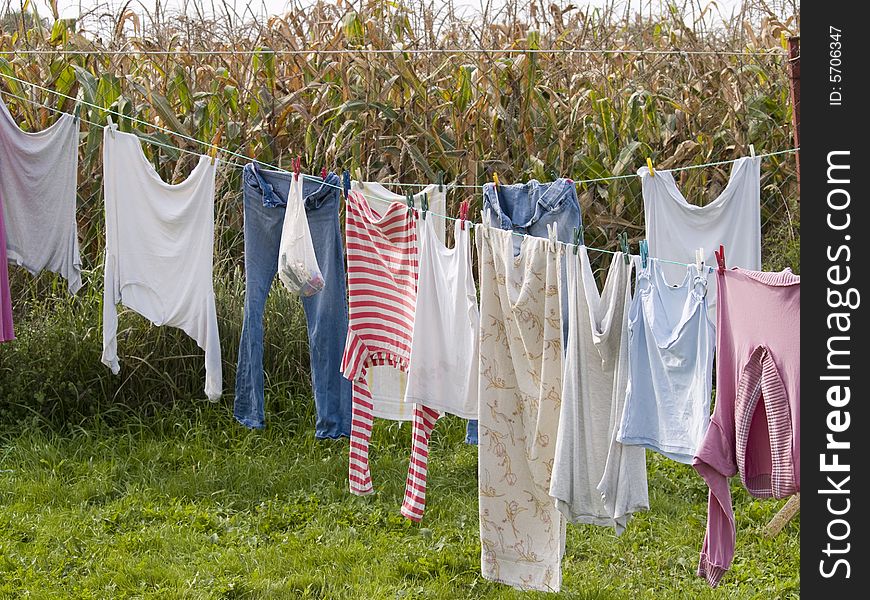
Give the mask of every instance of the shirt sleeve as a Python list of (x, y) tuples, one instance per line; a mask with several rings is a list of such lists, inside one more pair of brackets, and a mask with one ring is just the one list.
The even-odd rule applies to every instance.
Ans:
[(116, 258), (108, 254), (105, 259), (102, 314), (103, 322), (103, 346), (102, 363), (109, 367), (114, 375), (118, 375), (120, 368), (117, 353), (117, 336), (118, 320), (116, 303), (119, 301), (116, 268)]
[(734, 437), (715, 420), (710, 425), (700, 448), (693, 462), (693, 466), (709, 486), (708, 503), (708, 520), (697, 572), (698, 576), (705, 578), (711, 586), (716, 586), (732, 562), (735, 550), (736, 532), (734, 516), (728, 478), (736, 473), (736, 464), (734, 458)]
[(210, 291), (206, 307), (206, 318), (205, 329), (206, 337), (204, 346), (206, 374), (205, 381), (205, 393), (209, 400), (214, 401), (220, 399), (222, 392), (222, 364), (220, 343), (216, 311), (216, 306), (214, 293)]

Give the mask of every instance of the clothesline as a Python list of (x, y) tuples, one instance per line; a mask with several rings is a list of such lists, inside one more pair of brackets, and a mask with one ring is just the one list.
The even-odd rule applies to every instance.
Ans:
[(524, 49), (514, 48), (509, 49), (495, 48), (402, 48), (384, 49), (362, 48), (322, 49), (315, 48), (301, 49), (272, 49), (264, 48), (256, 50), (215, 50), (193, 49), (154, 50), (136, 49), (112, 50), (95, 49), (91, 50), (38, 49), (10, 50), (0, 50), (0, 55), (16, 54), (29, 55), (104, 55), (119, 56), (134, 55), (177, 56), (193, 55), (198, 56), (222, 56), (291, 55), (319, 54), (324, 55), (340, 55), (393, 54), (397, 53), (416, 54), (595, 54), (622, 54), (668, 56), (743, 56), (784, 58), (787, 54), (779, 49), (751, 51), (629, 49), (547, 48)]
[[(202, 156), (198, 153), (184, 148), (165, 144), (154, 139), (137, 136), (141, 141), (173, 151), (177, 151), (195, 156)], [(62, 110), (4, 90), (0, 90), (12, 97), (51, 111), (58, 114), (72, 114)], [(253, 160), (248, 157), (206, 143), (182, 134), (176, 134), (200, 144), (215, 148), (220, 151), (224, 151), (229, 154), (241, 157), (248, 161)], [(326, 182), (320, 177), (302, 174), (303, 178), (320, 183), (325, 186), (334, 188), (344, 191), (343, 187)], [(700, 165), (694, 165), (670, 170), (675, 171), (733, 163), (736, 160), (728, 160)], [(425, 214), (454, 222), (461, 219), (452, 216), (439, 214), (428, 210)], [(758, 158), (784, 154), (798, 151), (799, 147), (770, 153), (757, 155)], [(661, 262), (686, 267), (691, 264), (655, 257), (647, 257)], [(104, 129), (108, 125), (99, 124), (76, 115), (70, 115), (94, 127)], [(586, 250), (614, 255), (619, 252), (605, 249), (586, 246)], [(260, 164), (283, 173), (292, 174), (289, 170), (256, 161)], [(226, 164), (238, 168), (244, 168), (245, 165), (234, 161), (222, 161)], [(0, 73), (0, 76), (11, 78), (22, 83), (29, 84), (31, 83)], [(630, 177), (636, 177), (636, 175), (612, 177), (607, 179), (622, 179)], [(513, 235), (524, 237), (531, 235), (513, 231)], [(177, 133), (155, 125), (155, 128), (160, 129), (168, 133)], [(54, 91), (32, 83), (35, 87), (52, 92)], [(581, 180), (574, 183), (584, 183), (600, 180)], [(69, 99), (77, 100), (58, 92), (54, 92)], [(433, 184), (414, 184), (423, 187), (428, 187)], [(577, 244), (558, 242), (567, 246), (574, 246)], [(104, 110), (97, 106), (82, 101), (82, 103)], [(461, 187), (446, 183), (444, 187)], [(123, 116), (113, 111), (106, 111), (112, 114)], [(483, 186), (461, 186), (465, 187), (480, 188)], [(151, 124), (137, 119), (138, 123)], [(474, 221), (466, 220), (471, 225), (475, 225)], [(392, 184), (396, 185), (409, 185), (407, 184)]]
[[(28, 81), (0, 72), (0, 76), (76, 102), (143, 125), (155, 128), (165, 133), (179, 137), (211, 149), (215, 149), (225, 154), (247, 160), (253, 160), (249, 157), (192, 137), (134, 117), (123, 114)], [(576, 184), (582, 184), (634, 178), (636, 174), (612, 176), (573, 181)], [(734, 163), (736, 159), (668, 169), (672, 172)], [(798, 151), (799, 147), (758, 155), (760, 158), (774, 156)], [(447, 187), (466, 189), (481, 189), (482, 185), (474, 185), (451, 183)], [(384, 182), (390, 185), (426, 188), (428, 184), (419, 184), (392, 182)], [(260, 163), (267, 167), (287, 174), (289, 171), (276, 166), (265, 163)], [(324, 184), (338, 189), (342, 187), (323, 182)], [(306, 175), (306, 177), (313, 180), (318, 178)], [(39, 104), (41, 106), (54, 110), (54, 108)], [(185, 149), (172, 147), (174, 149), (185, 151)], [(19, 98), (29, 102), (27, 98)], [(101, 126), (88, 122), (96, 126)]]
[[(0, 72), (0, 76), (84, 105), (139, 124), (152, 127), (170, 135), (173, 135), (200, 145), (246, 161), (252, 160), (252, 158), (230, 150), (137, 118), (120, 113), (26, 80)], [(630, 174), (580, 180), (575, 180), (574, 184), (584, 184), (635, 178), (637, 174)], [(738, 159), (727, 160), (667, 169), (672, 172), (730, 164)], [(798, 151), (799, 147), (757, 155), (761, 158), (769, 157)], [(465, 189), (481, 189), (483, 185), (474, 185), (451, 183), (447, 187)], [(385, 182), (391, 185), (409, 187), (416, 187), (425, 188), (429, 184), (413, 184), (393, 182)], [(257, 161), (267, 167), (282, 172), (287, 173), (290, 172), (277, 166)], [(343, 187), (324, 182), (324, 184), (338, 189)], [(305, 176), (310, 179), (323, 180), (310, 176)]]
[[(241, 158), (247, 161), (252, 158), (230, 150), (198, 139), (146, 121), (114, 111), (41, 85), (0, 72), (1, 77), (27, 85), (65, 99), (71, 100), (80, 104), (103, 111), (122, 119), (124, 118), (141, 125), (152, 127), (166, 133), (234, 157)], [(575, 181), (575, 184), (591, 183), (634, 178), (635, 174), (613, 176)], [(721, 161), (717, 162), (672, 169), (674, 171), (726, 164), (734, 161)], [(452, 183), (447, 185), (453, 188), (468, 189), (481, 189), (482, 185), (472, 185)], [(408, 187), (426, 187), (427, 184), (408, 184), (388, 182), (392, 185)], [(284, 172), (289, 172), (279, 167), (265, 163), (260, 163), (269, 168)], [(339, 189), (343, 189), (339, 186), (324, 182), (324, 184)], [(770, 153), (762, 156), (771, 156), (779, 153)], [(785, 153), (792, 150), (778, 152)], [(313, 179), (310, 175), (306, 177)]]

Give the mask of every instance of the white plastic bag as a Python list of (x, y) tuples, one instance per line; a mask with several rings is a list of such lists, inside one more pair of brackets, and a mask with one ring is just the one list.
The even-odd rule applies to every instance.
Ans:
[(304, 207), (302, 174), (293, 176), (289, 190), (278, 255), (278, 277), (287, 290), (303, 297), (311, 296), (323, 289), (325, 282), (317, 262)]

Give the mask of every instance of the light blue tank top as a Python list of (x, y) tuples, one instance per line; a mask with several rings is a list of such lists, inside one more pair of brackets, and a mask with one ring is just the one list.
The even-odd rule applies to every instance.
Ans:
[(690, 464), (706, 432), (710, 418), (715, 331), (707, 316), (707, 274), (700, 274), (696, 265), (689, 265), (681, 284), (669, 286), (665, 280), (660, 261), (650, 257), (644, 270), (638, 265), (635, 294), (629, 310), (629, 380), (625, 406), (617, 438), (622, 444), (644, 446), (679, 462)]

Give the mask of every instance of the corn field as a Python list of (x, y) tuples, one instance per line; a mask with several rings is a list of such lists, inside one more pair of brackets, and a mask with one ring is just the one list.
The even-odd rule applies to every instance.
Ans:
[[(179, 16), (160, 10), (142, 16), (127, 4), (73, 21), (17, 10), (20, 0), (7, 0), (0, 28), (0, 94), (24, 130), (39, 130), (80, 103), (81, 128), (78, 223), (87, 290), (64, 313), (62, 287), (50, 275), (34, 279), (19, 269), (10, 269), (18, 331), (29, 327), (57, 343), (66, 370), (51, 384), (35, 362), (33, 368), (48, 397), (66, 396), (67, 379), (74, 378), (77, 403), (84, 393), (138, 404), (149, 388), (161, 398), (200, 394), (201, 364), (194, 344), (178, 332), (152, 332), (146, 326), (128, 328), (122, 335), (127, 353), (140, 352), (139, 381), (153, 376), (153, 387), (126, 389), (97, 365), (102, 252), (104, 248), (100, 129), (112, 112), (122, 131), (137, 131), (149, 158), (165, 181), (181, 181), (212, 142), (241, 156), (222, 155), (216, 199), (216, 289), (227, 383), (231, 382), (244, 290), (240, 167), (249, 158), (289, 170), (293, 157), (302, 156), (303, 171), (348, 170), (357, 178), (384, 182), (431, 183), (443, 171), (447, 182), (479, 186), (497, 172), (502, 183), (569, 177), (578, 181), (633, 174), (650, 157), (657, 168), (682, 167), (742, 157), (753, 143), (758, 154), (793, 148), (787, 68), (781, 39), (798, 31), (795, 4), (746, 3), (736, 16), (708, 24), (712, 5), (648, 2), (637, 13), (611, 5), (599, 8), (510, 1), (470, 18), (450, 3), (355, 1), (291, 3), (286, 14), (263, 21), (233, 13), (226, 3), (207, 15), (201, 4), (199, 16)], [(799, 268), (799, 198), (793, 153), (762, 159), (763, 262), (766, 269)], [(627, 231), (634, 252), (644, 232), (640, 178), (578, 184), (587, 244), (615, 250), (617, 233)], [(307, 381), (307, 341), (299, 303), (279, 296), (267, 312), (266, 367), (278, 381)], [(677, 183), (688, 200), (701, 204), (715, 197), (727, 182), (730, 165), (678, 171)], [(455, 216), (462, 199), (471, 199), (471, 215), (479, 215), (480, 191), (462, 187), (448, 193), (448, 211)], [(20, 335), (15, 352), (39, 362), (48, 341)], [(34, 387), (33, 379), (19, 373), (20, 383), (6, 383), (10, 397)], [(652, 52), (527, 52), (534, 49), (647, 50)], [(71, 352), (56, 329), (71, 331), (84, 348)], [(592, 254), (602, 267), (608, 255)], [(484, 49), (493, 51), (457, 52), (453, 49)], [(98, 369), (80, 366), (74, 356)]]

